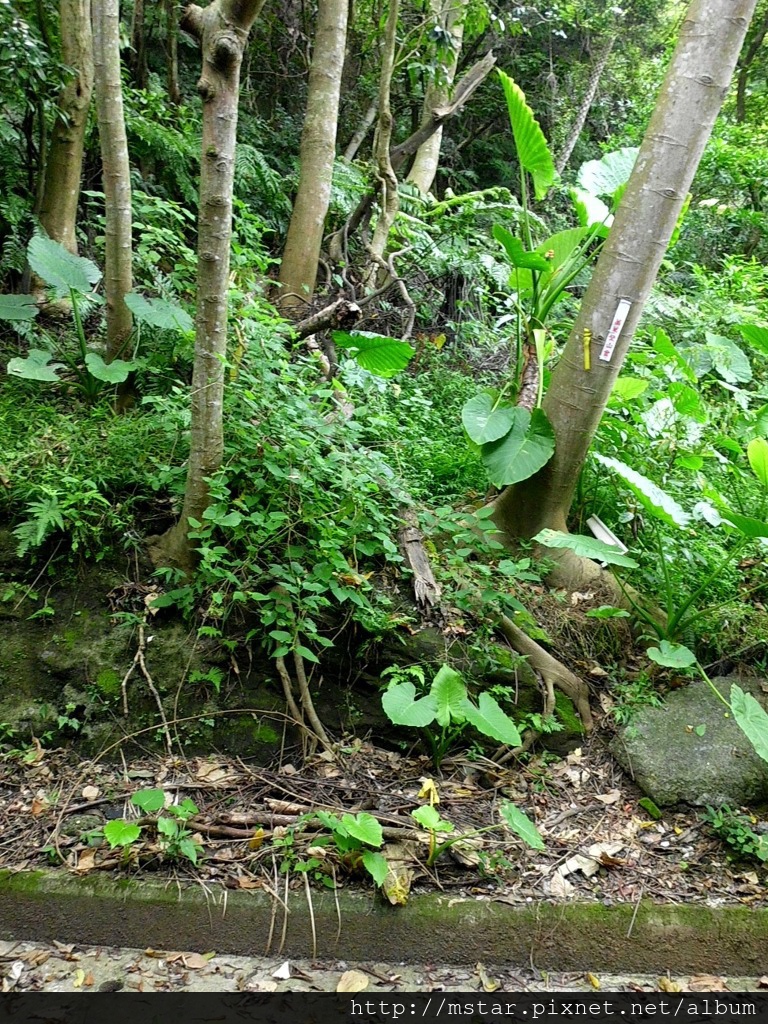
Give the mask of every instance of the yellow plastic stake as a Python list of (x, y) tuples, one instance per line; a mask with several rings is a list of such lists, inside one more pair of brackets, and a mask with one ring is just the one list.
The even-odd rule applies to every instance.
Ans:
[(586, 371), (590, 371), (591, 367), (591, 353), (590, 348), (592, 340), (592, 333), (588, 328), (584, 328), (583, 333), (583, 347), (584, 369)]

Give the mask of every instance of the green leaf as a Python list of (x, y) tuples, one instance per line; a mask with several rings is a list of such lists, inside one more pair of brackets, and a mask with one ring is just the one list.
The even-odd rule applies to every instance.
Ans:
[(427, 830), (435, 832), (449, 832), (454, 830), (454, 825), (440, 817), (439, 813), (434, 806), (428, 805), (424, 805), (410, 812), (411, 816)]
[(544, 850), (545, 846), (543, 838), (535, 825), (526, 814), (510, 802), (505, 802), (500, 809), (501, 815), (508, 826), (533, 849)]
[(748, 358), (741, 348), (728, 338), (706, 331), (706, 346), (711, 351), (714, 362), (714, 369), (725, 381), (732, 384), (747, 383), (752, 379), (752, 370)]
[(724, 522), (736, 529), (744, 536), (753, 539), (763, 538), (768, 537), (768, 523), (764, 521), (742, 515), (719, 503), (718, 508)]
[(139, 838), (141, 830), (138, 825), (126, 822), (124, 819), (113, 819), (106, 823), (103, 830), (105, 836), (111, 848), (122, 846), (129, 846)]
[(738, 327), (743, 337), (762, 352), (768, 355), (768, 327), (764, 327), (750, 324), (740, 324)]
[(98, 380), (115, 384), (124, 382), (130, 373), (137, 367), (137, 363), (116, 359), (107, 365), (100, 354), (93, 352), (88, 352), (85, 359), (86, 366), (91, 375)]
[(614, 197), (618, 189), (627, 183), (631, 175), (639, 150), (635, 147), (627, 147), (608, 153), (598, 160), (588, 161), (581, 165), (577, 174), (577, 184), (585, 191), (594, 196), (607, 196)]
[(650, 480), (616, 459), (594, 453), (594, 457), (597, 461), (616, 472), (640, 502), (648, 513), (669, 525), (682, 527), (688, 524), (690, 517), (674, 499)]
[(54, 357), (49, 350), (30, 349), (26, 358), (17, 357), (10, 360), (7, 365), (8, 374), (25, 379), (47, 382), (59, 382), (58, 371), (66, 368), (64, 364), (52, 361)]
[(612, 405), (630, 401), (638, 397), (646, 391), (649, 385), (649, 381), (639, 378), (628, 376), (617, 377), (610, 396)]
[(547, 547), (572, 550), (579, 556), (610, 564), (614, 564), (630, 568), (635, 568), (639, 565), (634, 559), (622, 553), (614, 546), (594, 538), (547, 529), (543, 529), (532, 539)]
[(547, 463), (553, 454), (555, 445), (554, 431), (542, 409), (535, 409), (531, 415), (520, 407), (511, 431), (500, 440), (482, 445), (481, 457), (491, 483), (498, 487), (503, 487), (529, 478)]
[(363, 865), (373, 879), (377, 886), (381, 886), (384, 882), (388, 873), (388, 863), (384, 855), (378, 852), (369, 850), (365, 850), (362, 854), (361, 859)]
[[(540, 275), (539, 284), (542, 289), (549, 286), (562, 266), (571, 259), (589, 232), (589, 228), (581, 227), (574, 227), (553, 234), (535, 248), (537, 252), (551, 254), (547, 261), (548, 265), (548, 270)], [(511, 285), (523, 294), (533, 289), (533, 278), (530, 270), (522, 269), (512, 275)]]
[(569, 189), (579, 223), (584, 227), (598, 226), (597, 234), (601, 237), (607, 236), (613, 218), (607, 205), (597, 196), (579, 188)]
[(36, 235), (31, 238), (27, 249), (28, 259), (31, 269), (47, 284), (61, 291), (67, 292), (71, 289), (85, 295), (89, 294), (102, 275), (98, 267), (91, 260), (71, 254), (65, 247), (51, 239)]
[(336, 346), (345, 350), (362, 368), (379, 377), (388, 378), (393, 377), (405, 367), (416, 352), (411, 346), (403, 341), (363, 331), (356, 332), (334, 331), (332, 335)]
[(156, 825), (158, 833), (165, 836), (170, 839), (177, 838), (179, 831), (179, 824), (171, 817), (162, 816), (157, 819)]
[(650, 647), (646, 653), (651, 660), (664, 667), (680, 669), (690, 667), (696, 663), (696, 655), (684, 645), (672, 643), (666, 640), (661, 640), (659, 647)]
[(706, 733), (706, 724), (698, 724), (694, 729), (695, 734), (700, 737), (703, 737)]
[(654, 820), (660, 820), (662, 817), (662, 812), (651, 798), (645, 797), (638, 800), (638, 805)]
[(146, 813), (153, 813), (162, 809), (165, 805), (165, 794), (163, 790), (159, 789), (148, 789), (139, 791), (133, 794), (131, 798), (131, 803)]
[(409, 681), (390, 683), (388, 688), (382, 697), (382, 705), (383, 709), (393, 724), (421, 728), (426, 726), (433, 722), (437, 713), (436, 701), (432, 693), (417, 700), (415, 685)]
[(746, 693), (736, 684), (732, 684), (730, 694), (730, 705), (735, 720), (752, 745), (755, 751), (761, 759), (768, 762), (768, 715), (759, 702), (750, 694)]
[(522, 242), (502, 225), (495, 225), (492, 230), (493, 236), (504, 248), (508, 258), (512, 265), (517, 268), (525, 268), (538, 271), (549, 271), (550, 264), (541, 253), (534, 251), (526, 251)]
[(654, 350), (661, 356), (663, 361), (667, 363), (673, 363), (682, 373), (687, 379), (693, 383), (697, 383), (697, 376), (687, 360), (683, 357), (671, 341), (668, 335), (660, 327), (655, 333), (653, 345)]
[(667, 388), (667, 392), (675, 410), (678, 414), (703, 424), (708, 421), (708, 414), (698, 391), (680, 382), (671, 382)]
[(194, 864), (197, 864), (199, 849), (198, 845), (190, 838), (184, 838), (179, 841), (178, 846), (179, 852)]
[(372, 815), (366, 812), (360, 812), (355, 816), (345, 812), (341, 820), (349, 835), (358, 840), (371, 846), (380, 847), (383, 843), (382, 827), (378, 820)]
[(452, 722), (463, 722), (465, 717), (464, 707), (467, 691), (460, 674), (444, 663), (437, 672), (431, 686), (430, 695), (435, 699), (436, 715), (436, 720), (441, 727), (446, 727)]
[(506, 435), (519, 415), (523, 411), (505, 401), (500, 403), (492, 393), (484, 392), (470, 398), (463, 407), (461, 415), (463, 425), (471, 440), (478, 445), (495, 441)]
[(467, 720), (482, 734), (509, 746), (515, 747), (521, 744), (521, 739), (518, 729), (513, 721), (502, 709), (493, 696), (484, 691), (479, 694), (477, 708), (467, 700), (463, 709)]
[(756, 438), (749, 442), (747, 449), (747, 454), (749, 463), (753, 471), (763, 487), (768, 488), (768, 440), (761, 438)]
[(184, 333), (192, 333), (195, 328), (194, 322), (188, 313), (177, 303), (160, 298), (150, 299), (136, 292), (130, 292), (124, 296), (125, 304), (139, 322), (164, 330), (175, 330)]
[(628, 610), (608, 605), (602, 605), (597, 608), (591, 609), (586, 612), (586, 617), (598, 619), (607, 619), (626, 618), (630, 617)]
[(542, 199), (557, 177), (553, 160), (544, 135), (531, 109), (527, 104), (524, 93), (511, 77), (497, 69), (505, 95), (518, 159), (521, 167), (532, 175), (535, 199)]
[(33, 295), (22, 295), (0, 294), (0, 320), (13, 321), (30, 321), (38, 315), (39, 308)]

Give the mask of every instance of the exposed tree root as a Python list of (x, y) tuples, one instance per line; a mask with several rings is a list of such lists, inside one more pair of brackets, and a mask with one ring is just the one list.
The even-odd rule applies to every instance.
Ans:
[(121, 681), (121, 688), (123, 712), (127, 718), (129, 712), (127, 690), (128, 681), (134, 670), (138, 666), (157, 705), (161, 722), (161, 727), (169, 754), (173, 754), (173, 746), (168, 723), (159, 693), (150, 674), (145, 661), (145, 653), (147, 641), (145, 634), (146, 618), (150, 613), (151, 605), (147, 605), (144, 621), (138, 625), (138, 641), (136, 653), (132, 663)]
[(281, 681), (288, 711), (296, 726), (301, 730), (303, 738), (309, 745), (309, 749), (305, 751), (305, 755), (311, 755), (319, 743), (326, 751), (333, 752), (333, 745), (318, 716), (314, 707), (301, 655), (294, 651), (294, 660), (300, 697), (301, 710), (297, 704), (293, 692), (293, 684), (283, 656), (276, 659), (276, 665)]

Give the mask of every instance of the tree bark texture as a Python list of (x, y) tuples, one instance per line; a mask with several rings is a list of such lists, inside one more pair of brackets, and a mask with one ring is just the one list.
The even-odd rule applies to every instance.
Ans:
[(206, 9), (192, 4), (184, 10), (180, 26), (200, 41), (202, 50), (202, 72), (197, 86), (203, 105), (203, 120), (198, 239), (197, 300), (195, 351), (192, 386), (190, 452), (182, 513), (178, 523), (159, 545), (166, 559), (188, 569), (192, 566), (192, 551), (188, 539), (189, 519), (200, 520), (210, 501), (207, 481), (220, 467), (223, 454), (223, 418), (224, 358), (227, 347), (227, 320), (233, 188), (240, 67), (249, 32), (265, 0), (215, 0)]
[[(494, 522), (511, 536), (531, 537), (545, 526), (563, 531), (581, 468), (630, 344), (646, 300), (654, 282), (702, 154), (727, 92), (757, 0), (692, 0), (681, 28), (679, 38), (633, 171), (559, 364), (555, 368), (543, 406), (555, 430), (556, 446), (552, 460), (533, 478), (506, 489), (495, 502)], [(592, 332), (590, 368), (585, 364), (583, 342), (585, 329)]]
[(167, 42), (167, 87), (170, 102), (177, 107), (181, 102), (181, 94), (179, 82), (178, 49), (178, 16), (176, 0), (166, 0), (165, 5), (166, 32)]
[(145, 0), (134, 0), (133, 14), (131, 26), (131, 65), (136, 86), (141, 89), (146, 89), (148, 75), (145, 30)]
[(344, 159), (349, 162), (354, 160), (361, 145), (376, 119), (378, 111), (378, 95), (370, 104), (358, 127), (347, 145), (343, 155)]
[[(432, 6), (438, 25), (450, 35), (452, 52), (442, 69), (442, 74), (434, 78), (427, 86), (424, 101), (422, 123), (429, 123), (435, 110), (443, 107), (448, 101), (457, 66), (463, 39), (465, 17), (468, 0), (432, 0)], [(439, 163), (443, 130), (441, 126), (420, 146), (406, 180), (417, 186), (422, 193), (427, 194), (432, 187)]]
[(286, 240), (279, 278), (281, 289), (279, 301), (282, 310), (301, 307), (311, 298), (314, 291), (324, 226), (329, 204), (336, 148), (339, 100), (346, 45), (348, 0), (319, 0), (313, 55), (309, 77), (307, 103), (300, 148), (300, 179)]
[(736, 102), (736, 120), (742, 124), (746, 119), (746, 94), (750, 71), (763, 45), (768, 29), (768, 6), (753, 24), (743, 52), (739, 61), (737, 79)]
[(82, 170), (85, 133), (93, 87), (94, 74), (90, 0), (60, 0), (61, 61), (74, 72), (60, 94), (44, 174), (44, 182), (39, 216), (41, 224), (49, 236), (73, 253), (77, 253), (76, 224)]
[(558, 174), (562, 174), (569, 161), (571, 155), (581, 133), (595, 98), (601, 77), (604, 71), (616, 40), (616, 35), (611, 35), (605, 39), (592, 69), (583, 98), (560, 153), (555, 161), (555, 167)]
[(132, 212), (129, 158), (123, 106), (120, 58), (119, 0), (97, 0), (93, 7), (94, 81), (101, 149), (105, 206), (105, 286), (107, 337), (106, 361), (113, 359), (121, 352), (132, 329), (132, 316), (123, 300), (132, 287)]

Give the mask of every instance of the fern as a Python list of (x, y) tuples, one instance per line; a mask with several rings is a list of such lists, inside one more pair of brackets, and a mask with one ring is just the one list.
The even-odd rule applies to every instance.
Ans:
[(270, 227), (280, 229), (284, 227), (291, 212), (291, 201), (286, 191), (284, 176), (271, 167), (259, 149), (249, 143), (239, 143), (236, 150), (235, 161), (235, 191), (238, 197), (254, 196), (258, 198), (261, 215)]
[(23, 557), (30, 549), (39, 547), (49, 535), (57, 530), (64, 530), (65, 525), (57, 494), (50, 490), (45, 498), (39, 501), (32, 501), (27, 506), (28, 518), (14, 528), (13, 534), (19, 541), (17, 551), (18, 557)]

